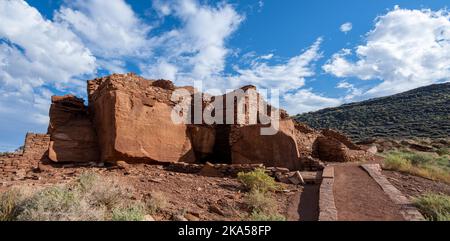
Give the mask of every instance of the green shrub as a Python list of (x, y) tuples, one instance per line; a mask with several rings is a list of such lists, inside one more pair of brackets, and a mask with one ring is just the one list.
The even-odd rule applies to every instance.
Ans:
[(450, 148), (446, 147), (444, 147), (439, 149), (438, 148), (437, 153), (441, 156), (450, 155)]
[(286, 221), (286, 219), (283, 215), (277, 214), (272, 214), (272, 215), (261, 212), (253, 211), (249, 218), (250, 221)]
[(410, 160), (413, 165), (425, 165), (433, 162), (435, 158), (432, 155), (423, 153), (410, 153), (407, 155), (407, 159)]
[(78, 177), (74, 184), (75, 184), (75, 188), (77, 188), (82, 192), (86, 192), (92, 189), (96, 183), (99, 179), (98, 175), (92, 172), (84, 172)]
[(392, 170), (404, 171), (408, 171), (411, 167), (412, 165), (410, 161), (404, 158), (404, 156), (396, 153), (389, 153), (386, 157), (384, 163), (384, 168)]
[(144, 207), (140, 204), (139, 203), (135, 203), (135, 204), (130, 206), (124, 207), (118, 207), (113, 209), (112, 212), (112, 216), (111, 220), (114, 221), (141, 221), (144, 219), (145, 215), (145, 211)]
[(84, 194), (85, 198), (91, 205), (96, 206), (103, 206), (110, 210), (117, 206), (119, 206), (126, 202), (132, 198), (132, 190), (129, 186), (125, 185), (116, 179), (110, 178), (104, 179), (97, 179), (98, 181), (87, 190), (85, 190)]
[(19, 208), (20, 208), (20, 212), (16, 220), (35, 221), (48, 221), (69, 220), (73, 219), (71, 213), (75, 213), (80, 203), (80, 199), (76, 192), (74, 192), (65, 186), (56, 186), (41, 190), (37, 192), (29, 198), (23, 201)]
[(261, 192), (273, 191), (279, 189), (279, 186), (274, 179), (266, 173), (265, 169), (261, 168), (258, 168), (253, 171), (245, 173), (243, 172), (238, 173), (238, 180), (245, 185), (245, 187), (249, 190), (257, 190)]
[(450, 221), (450, 196), (446, 195), (436, 194), (428, 194), (417, 198), (413, 201), (415, 205), (428, 220), (435, 221)]
[(244, 199), (244, 203), (250, 208), (251, 212), (250, 217), (249, 215), (249, 220), (256, 221), (284, 221), (285, 217), (279, 214), (277, 208), (278, 206), (276, 200), (272, 197), (270, 193), (266, 192), (262, 192), (256, 189), (254, 189), (247, 193)]
[(251, 208), (252, 211), (263, 212), (273, 212), (276, 207), (276, 203), (274, 199), (270, 196), (270, 194), (262, 192), (256, 189), (254, 189), (250, 191), (250, 192), (246, 194), (244, 201), (247, 206)]

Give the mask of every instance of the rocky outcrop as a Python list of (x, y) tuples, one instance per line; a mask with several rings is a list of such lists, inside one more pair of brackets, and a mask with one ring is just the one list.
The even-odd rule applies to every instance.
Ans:
[(152, 81), (146, 80), (133, 74), (113, 75), (103, 78), (93, 80), (88, 82), (89, 98), (89, 104), (93, 114), (94, 125), (97, 131), (102, 161), (113, 162), (120, 160), (131, 162), (149, 162), (153, 161), (166, 162), (194, 162), (195, 158), (188, 132), (188, 127), (184, 124), (174, 124), (171, 119), (172, 107), (176, 104), (170, 100), (174, 85), (166, 81)]
[(49, 159), (55, 162), (90, 162), (99, 160), (99, 150), (97, 140), (97, 136), (88, 115), (87, 108), (84, 104), (83, 100), (71, 95), (61, 96), (52, 96), (52, 104), (50, 108), (50, 122), (48, 130), (48, 134), (50, 135), (50, 143), (48, 151), (48, 155)]
[(264, 126), (260, 124), (256, 125), (242, 126), (243, 127), (234, 126), (232, 129), (230, 144), (231, 143), (232, 162), (235, 164), (240, 164), (261, 163), (267, 166), (273, 166), (286, 167), (293, 170), (300, 169), (301, 167), (295, 134), (295, 126), (292, 120), (286, 119), (288, 120), (281, 120), (278, 133), (274, 135), (261, 135), (261, 130)]
[[(172, 100), (173, 93), (181, 89), (168, 80), (148, 80), (133, 74), (116, 74), (88, 81), (88, 106), (85, 106), (84, 100), (71, 95), (52, 97), (48, 134), (47, 155), (50, 160), (56, 162), (107, 162), (124, 166), (138, 162), (153, 163), (157, 162), (184, 163), (201, 163), (247, 165), (260, 164), (267, 166), (288, 168), (292, 170), (304, 170), (317, 171), (323, 169), (323, 162), (340, 162), (360, 160), (368, 154), (343, 135), (331, 130), (318, 131), (295, 121), (283, 110), (277, 110), (262, 99), (254, 86), (246, 86), (221, 96), (210, 96), (200, 92), (192, 87), (183, 87), (185, 93), (191, 100), (187, 104), (186, 120), (191, 120), (191, 123), (175, 123), (172, 119), (172, 111), (182, 100)], [(278, 131), (271, 135), (262, 135), (262, 129), (269, 129), (265, 121), (279, 119)], [(216, 122), (212, 123), (202, 115), (200, 120), (193, 118), (193, 113), (198, 110), (202, 112), (211, 110), (210, 114)], [(227, 107), (227, 102), (231, 103), (232, 112)]]

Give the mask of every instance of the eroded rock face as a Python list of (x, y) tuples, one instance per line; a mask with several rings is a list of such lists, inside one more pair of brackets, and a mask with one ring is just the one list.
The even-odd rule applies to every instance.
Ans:
[(53, 96), (50, 111), (50, 122), (48, 130), (48, 134), (50, 134), (50, 142), (48, 154), (49, 159), (55, 162), (90, 162), (99, 160), (99, 154), (96, 134), (87, 112), (87, 107), (84, 106), (84, 101), (71, 95), (64, 96)]
[(149, 162), (153, 161), (166, 162), (175, 162), (179, 161), (194, 162), (195, 158), (188, 132), (188, 127), (184, 124), (174, 124), (171, 119), (172, 108), (175, 104), (170, 99), (174, 86), (166, 81), (152, 81), (144, 79), (132, 74), (127, 75), (114, 75), (90, 81), (88, 85), (90, 106), (94, 113), (93, 117), (95, 126), (98, 132), (101, 155), (101, 160), (111, 162), (122, 160), (130, 162)]
[(278, 133), (274, 135), (261, 135), (261, 128), (265, 126), (260, 124), (247, 126), (233, 126), (230, 140), (232, 157), (232, 163), (237, 164), (261, 163), (267, 166), (286, 167), (293, 170), (301, 168), (301, 167), (295, 134), (295, 126), (293, 120), (288, 119), (286, 120), (281, 120)]

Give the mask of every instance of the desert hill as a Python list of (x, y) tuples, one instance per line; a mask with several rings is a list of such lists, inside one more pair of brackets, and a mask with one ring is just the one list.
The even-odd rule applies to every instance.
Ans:
[(411, 90), (406, 92), (386, 97), (378, 98), (360, 102), (347, 104), (334, 108), (329, 108), (313, 112), (302, 114), (295, 116), (296, 120), (306, 123), (314, 128), (326, 128), (339, 130), (355, 140), (362, 140), (368, 138), (378, 137), (385, 138), (416, 138), (414, 137), (445, 138), (450, 136), (450, 83), (445, 83), (441, 84), (436, 84)]

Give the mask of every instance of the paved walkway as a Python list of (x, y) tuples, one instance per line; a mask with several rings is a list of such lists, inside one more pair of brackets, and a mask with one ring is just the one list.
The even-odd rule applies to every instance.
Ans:
[(404, 220), (401, 211), (401, 206), (394, 203), (390, 198), (370, 175), (358, 165), (336, 165), (334, 168), (334, 183), (333, 187), (334, 199), (338, 215), (338, 220), (343, 221), (354, 221), (358, 220), (365, 221), (397, 221)]

